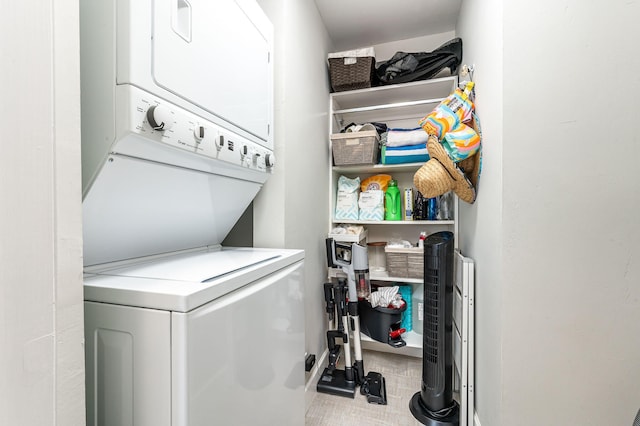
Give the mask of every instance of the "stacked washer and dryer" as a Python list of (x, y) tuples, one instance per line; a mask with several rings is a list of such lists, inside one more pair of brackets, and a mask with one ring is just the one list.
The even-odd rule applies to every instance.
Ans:
[(273, 28), (259, 6), (252, 0), (81, 0), (82, 143), (87, 424), (106, 426), (174, 426), (271, 424), (296, 425), (304, 423), (304, 378), (303, 251), (291, 250), (221, 247), (221, 243), (273, 171)]

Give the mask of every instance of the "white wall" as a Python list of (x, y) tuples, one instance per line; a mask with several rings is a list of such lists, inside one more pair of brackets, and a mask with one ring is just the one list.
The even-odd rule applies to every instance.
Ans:
[(54, 2), (24, 1), (4, 8), (0, 18), (0, 55), (2, 62), (0, 69), (0, 126), (3, 130), (0, 164), (0, 190), (2, 197), (0, 216), (0, 425), (84, 425), (84, 379), (81, 235), (79, 72), (78, 2), (64, 0)]
[(502, 0), (486, 0), (482, 1), (463, 1), (455, 34), (463, 39), (463, 62), (475, 66), (474, 79), (476, 83), (476, 111), (481, 120), (483, 136), (483, 167), (478, 188), (477, 200), (472, 206), (460, 200), (459, 229), (459, 246), (462, 252), (475, 260), (475, 397), (476, 411), (484, 426), (497, 426), (510, 423), (501, 423), (502, 395), (502, 331), (504, 318), (503, 311), (503, 287), (508, 284), (503, 280), (502, 270), (504, 261), (502, 241), (503, 204), (502, 196), (503, 170), (502, 158), (503, 144), (503, 67)]
[(304, 249), (306, 254), (305, 267), (305, 313), (306, 351), (320, 356), (326, 347), (325, 327), (326, 317), (324, 312), (322, 287), (327, 275), (324, 242), (328, 228), (329, 159), (328, 136), (328, 97), (329, 91), (326, 60), (330, 42), (313, 0), (261, 0), (259, 2), (275, 26), (275, 151), (277, 164), (274, 175), (267, 182), (254, 202), (254, 246), (259, 247), (278, 247)]
[(484, 131), (484, 166), (477, 204), (461, 208), (462, 249), (477, 261), (476, 288), (476, 405), (482, 425), (630, 425), (640, 405), (640, 264), (640, 222), (636, 219), (640, 203), (640, 184), (636, 176), (636, 159), (640, 150), (635, 102), (640, 95), (640, 58), (636, 55), (639, 32), (636, 19), (640, 14), (640, 1), (559, 2), (547, 0), (514, 4), (497, 0), (464, 3), (457, 31), (466, 42), (465, 60), (476, 64), (477, 105)]
[(537, 425), (541, 424), (630, 425), (640, 405), (640, 195), (637, 160), (640, 149), (637, 100), (640, 96), (640, 57), (638, 53), (640, 2), (625, 0), (596, 0), (585, 2), (544, 0), (504, 4), (504, 35), (503, 262), (503, 424)]

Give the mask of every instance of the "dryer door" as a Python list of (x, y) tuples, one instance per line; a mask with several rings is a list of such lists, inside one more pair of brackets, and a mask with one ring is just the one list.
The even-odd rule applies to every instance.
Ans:
[(238, 0), (155, 0), (154, 7), (152, 69), (154, 79), (159, 86), (213, 114), (260, 139), (265, 147), (273, 148), (270, 135), (272, 116), (272, 66), (271, 62), (272, 26), (258, 5), (254, 1)]

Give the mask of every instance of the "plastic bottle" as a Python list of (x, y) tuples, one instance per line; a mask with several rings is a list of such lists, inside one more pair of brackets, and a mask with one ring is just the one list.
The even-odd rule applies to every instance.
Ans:
[(413, 331), (419, 334), (423, 334), (424, 314), (424, 285), (422, 284), (415, 288), (412, 293), (412, 327)]
[(392, 179), (388, 182), (388, 187), (385, 193), (385, 220), (402, 220), (402, 198), (399, 189), (397, 185), (397, 181)]
[(437, 220), (450, 220), (453, 218), (452, 211), (452, 192), (448, 192), (443, 194), (438, 197), (438, 205)]
[(427, 220), (435, 220), (437, 219), (438, 211), (438, 199), (439, 198), (435, 197), (433, 198), (429, 198), (427, 202)]

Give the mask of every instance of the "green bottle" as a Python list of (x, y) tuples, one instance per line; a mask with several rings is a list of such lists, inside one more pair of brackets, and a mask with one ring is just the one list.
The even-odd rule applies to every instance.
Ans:
[(402, 206), (400, 191), (397, 186), (397, 181), (392, 179), (388, 182), (388, 187), (385, 193), (385, 220), (402, 220), (402, 213), (401, 204)]

